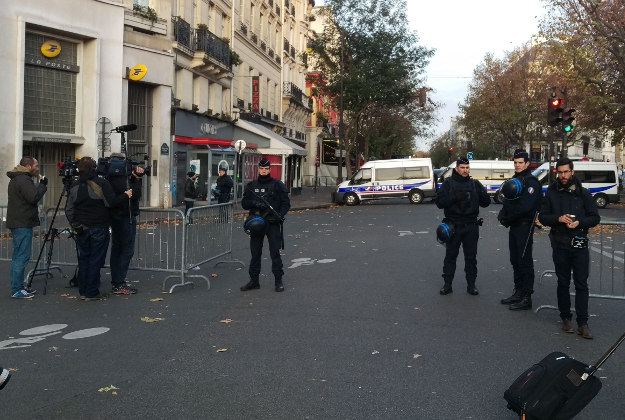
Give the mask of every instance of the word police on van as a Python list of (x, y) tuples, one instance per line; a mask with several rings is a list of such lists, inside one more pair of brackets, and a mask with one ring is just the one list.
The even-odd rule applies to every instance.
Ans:
[(412, 158), (408, 159), (377, 160), (366, 162), (352, 178), (338, 185), (337, 191), (333, 193), (333, 202), (342, 203), (348, 205), (356, 205), (364, 200), (388, 198), (408, 198), (412, 204), (421, 203), (425, 197), (435, 197), (436, 191), (431, 159), (427, 158)]

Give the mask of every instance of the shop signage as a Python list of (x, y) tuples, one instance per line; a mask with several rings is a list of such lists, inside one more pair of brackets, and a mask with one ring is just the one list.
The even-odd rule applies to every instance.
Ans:
[(41, 52), (44, 56), (48, 58), (52, 58), (57, 56), (60, 54), (61, 50), (61, 46), (59, 42), (54, 40), (49, 40), (45, 42), (44, 42), (41, 47)]
[(217, 133), (217, 126), (213, 124), (209, 123), (202, 123), (200, 126), (200, 132), (204, 134), (216, 135)]
[(147, 68), (146, 66), (142, 64), (138, 64), (131, 68), (129, 70), (128, 78), (133, 81), (138, 81), (142, 79), (147, 73)]
[(161, 155), (169, 155), (169, 146), (165, 143), (164, 142), (161, 146)]
[(260, 101), (259, 80), (259, 76), (253, 76), (252, 79), (252, 100), (251, 111), (255, 113), (259, 113), (260, 111)]
[(59, 70), (61, 70), (78, 73), (80, 68), (76, 65), (61, 63), (50, 60), (43, 59), (30, 56), (26, 56), (26, 64), (43, 67), (53, 68)]
[(66, 138), (61, 138), (41, 137), (32, 137), (32, 141), (35, 142), (56, 143), (70, 143), (72, 139)]

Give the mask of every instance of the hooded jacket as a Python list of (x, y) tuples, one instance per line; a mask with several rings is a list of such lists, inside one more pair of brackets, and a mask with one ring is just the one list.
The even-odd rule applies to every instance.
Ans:
[[(81, 225), (88, 228), (97, 227), (109, 227), (111, 219), (110, 212), (110, 207), (119, 206), (121, 201), (129, 198), (124, 194), (116, 195), (112, 187), (108, 181), (98, 176), (95, 170), (87, 173), (80, 173), (78, 180), (74, 182), (70, 188), (66, 205), (66, 217), (72, 226), (76, 226)], [(95, 183), (96, 187), (92, 185), (89, 181)]]
[(42, 183), (35, 184), (32, 176), (27, 168), (18, 164), (13, 170), (7, 172), (7, 175), (10, 179), (8, 187), (8, 203), (6, 221), (7, 228), (31, 228), (40, 225), (37, 204), (43, 196), (47, 190), (47, 186)]
[(454, 170), (451, 177), (444, 181), (437, 193), (436, 200), (437, 207), (443, 209), (445, 217), (455, 223), (475, 223), (479, 214), (479, 207), (487, 207), (490, 203), (490, 199), (484, 186), (478, 181), (473, 179), (469, 176), (463, 177)]
[[(574, 176), (572, 176), (570, 182), (564, 187), (557, 181), (549, 186), (539, 214), (539, 221), (543, 224), (551, 227), (549, 235), (553, 248), (565, 248), (570, 247), (570, 243), (573, 236), (586, 236), (589, 228), (596, 226), (600, 222), (600, 218), (595, 201), (590, 193), (587, 189), (582, 187), (581, 182)], [(575, 215), (580, 224), (576, 229), (568, 229), (565, 224), (559, 222), (558, 218), (565, 214)]]

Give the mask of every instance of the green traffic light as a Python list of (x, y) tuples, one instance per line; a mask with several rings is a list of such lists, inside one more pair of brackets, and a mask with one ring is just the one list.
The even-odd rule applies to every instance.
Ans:
[(573, 130), (576, 127), (572, 125), (569, 125), (564, 128), (564, 129), (565, 132), (569, 132)]

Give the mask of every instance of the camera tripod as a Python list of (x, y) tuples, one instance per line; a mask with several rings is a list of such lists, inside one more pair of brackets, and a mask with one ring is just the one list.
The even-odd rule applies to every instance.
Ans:
[[(53, 252), (55, 239), (60, 237), (60, 233), (67, 231), (60, 231), (53, 226), (61, 203), (64, 196), (69, 195), (69, 190), (72, 182), (72, 178), (67, 176), (63, 178), (63, 189), (59, 198), (48, 229), (45, 234), (43, 243), (39, 252), (37, 260), (34, 269), (29, 272), (27, 284), (27, 288), (30, 289), (34, 275), (45, 275), (45, 279), (43, 293), (45, 296), (47, 289), (47, 279), (52, 276), (50, 272), (51, 269), (56, 269), (62, 272), (60, 268), (51, 266)], [(48, 242), (50, 243), (46, 257), (46, 266), (42, 269), (38, 269), (41, 258)], [(73, 234), (70, 229), (70, 238)]]

